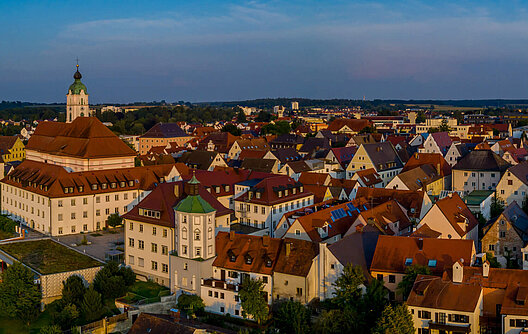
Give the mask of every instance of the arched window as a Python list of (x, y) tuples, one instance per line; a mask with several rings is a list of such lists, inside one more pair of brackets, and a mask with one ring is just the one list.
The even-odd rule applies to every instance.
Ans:
[(208, 239), (212, 239), (213, 232), (211, 231), (213, 231), (211, 227), (209, 227), (208, 230)]
[(199, 241), (200, 239), (200, 231), (199, 229), (195, 229), (194, 232), (194, 240), (195, 240)]
[(188, 228), (184, 227), (182, 229), (182, 239), (187, 239), (187, 229)]

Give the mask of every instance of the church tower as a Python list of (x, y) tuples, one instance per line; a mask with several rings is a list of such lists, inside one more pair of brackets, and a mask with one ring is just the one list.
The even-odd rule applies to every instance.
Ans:
[(74, 74), (74, 83), (70, 85), (67, 96), (67, 105), (66, 122), (68, 123), (72, 122), (75, 118), (79, 117), (90, 116), (89, 111), (88, 96), (86, 87), (81, 81), (82, 76), (78, 69), (80, 64), (76, 64), (77, 70)]

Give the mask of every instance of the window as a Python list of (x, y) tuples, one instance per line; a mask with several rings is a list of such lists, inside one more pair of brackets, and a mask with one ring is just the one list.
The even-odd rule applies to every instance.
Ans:
[(164, 273), (168, 273), (168, 265), (166, 264), (162, 264), (162, 272)]
[(62, 221), (63, 219), (63, 214), (58, 214), (58, 221)]
[(182, 253), (183, 255), (187, 255), (187, 247), (188, 246), (184, 245), (182, 247)]
[(188, 270), (188, 263), (184, 263), (183, 269), (186, 270)]
[(261, 208), (261, 214), (263, 214), (264, 215), (266, 211), (264, 206), (262, 207)]
[(162, 255), (167, 255), (168, 253), (168, 247), (164, 245), (162, 245)]
[(58, 202), (58, 207), (63, 207), (63, 202), (64, 201), (60, 200)]
[(199, 241), (200, 239), (200, 231), (199, 229), (195, 229), (194, 232), (194, 240)]
[(159, 264), (155, 261), (151, 261), (151, 266), (152, 270), (153, 270), (157, 271), (158, 265)]
[(144, 267), (144, 259), (140, 257), (138, 259), (138, 266), (140, 267)]
[(100, 209), (97, 209), (96, 212), (96, 216), (100, 216), (101, 214)]
[(143, 232), (143, 224), (139, 224), (139, 232)]
[(74, 212), (71, 213), (71, 218), (72, 220), (76, 219), (76, 213)]
[(495, 249), (494, 245), (495, 246), (496, 245), (491, 244), (488, 246), (488, 250), (490, 251), (494, 251)]
[(144, 241), (142, 240), (138, 240), (138, 248), (142, 250), (144, 249)]
[(153, 253), (157, 253), (157, 245), (156, 243), (152, 243), (151, 246), (151, 250)]
[(263, 276), (262, 281), (263, 279), (263, 283), (267, 284), (268, 282), (268, 277), (267, 276)]
[(152, 227), (152, 235), (156, 235), (156, 231), (157, 233), (156, 228), (156, 227)]
[(166, 238), (168, 234), (167, 229), (163, 229), (163, 237)]
[(395, 283), (395, 275), (389, 275), (389, 283)]
[(297, 296), (302, 296), (302, 288), (297, 288)]
[(435, 315), (435, 319), (437, 323), (444, 324), (446, 323), (446, 314), (442, 312), (437, 312)]
[(133, 238), (129, 238), (129, 247), (134, 247), (134, 239)]
[(528, 327), (528, 320), (522, 319), (510, 319), (510, 327), (516, 327), (521, 328)]
[(188, 228), (184, 227), (182, 229), (182, 236), (181, 234), (182, 239), (186, 240), (187, 238), (187, 229)]
[(457, 314), (449, 314), (448, 319), (450, 322), (461, 323), (469, 323), (469, 316), (465, 315)]
[(418, 311), (418, 318), (421, 319), (431, 319), (431, 313), (428, 311)]
[(76, 226), (71, 226), (71, 233), (75, 233), (76, 231)]
[(129, 254), (129, 259), (128, 264), (130, 265), (134, 265), (134, 256), (130, 255)]
[(88, 216), (88, 212), (87, 211), (83, 211), (83, 218), (87, 218)]
[(88, 230), (88, 226), (89, 225), (85, 224), (83, 226), (83, 231), (87, 231)]
[(60, 227), (58, 229), (58, 234), (63, 234), (63, 229), (64, 228)]
[(383, 274), (377, 274), (377, 278), (379, 281), (383, 281)]
[(500, 231), (499, 234), (500, 239), (501, 238), (505, 238), (506, 236), (506, 232), (504, 231)]
[(106, 203), (107, 202), (110, 202), (110, 197), (108, 194), (105, 198)]
[(129, 226), (129, 230), (133, 231), (133, 222), (130, 222)]
[(201, 255), (201, 249), (200, 247), (196, 247), (195, 251), (196, 257), (200, 257)]
[(297, 229), (295, 231), (295, 235), (299, 235), (297, 236), (301, 235), (301, 231)]

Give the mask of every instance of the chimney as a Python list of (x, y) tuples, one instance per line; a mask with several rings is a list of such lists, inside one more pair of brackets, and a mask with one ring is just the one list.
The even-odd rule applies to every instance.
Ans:
[(235, 231), (230, 231), (230, 235), (229, 237), (230, 241), (233, 241), (235, 237)]
[(489, 274), (490, 265), (489, 261), (486, 260), (483, 264), (483, 277), (486, 277), (487, 278)]
[(463, 266), (461, 262), (460, 261), (456, 261), (453, 265), (453, 272), (452, 279), (454, 283), (462, 283), (463, 279)]
[(441, 166), (439, 162), (437, 165), (437, 174), (440, 175), (441, 175)]
[(286, 249), (286, 256), (288, 257), (290, 255), (291, 249), (292, 244), (289, 242), (288, 241), (285, 245)]
[(268, 247), (270, 243), (270, 237), (266, 235), (262, 237), (263, 247)]
[(423, 238), (418, 238), (417, 240), (417, 244), (418, 248), (420, 251), (423, 250)]
[(179, 185), (180, 184), (176, 183), (174, 185), (174, 194), (176, 198), (179, 198), (180, 196), (180, 192)]

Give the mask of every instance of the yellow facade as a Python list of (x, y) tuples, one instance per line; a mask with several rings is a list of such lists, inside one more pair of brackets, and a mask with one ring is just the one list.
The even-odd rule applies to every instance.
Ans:
[(2, 154), (3, 162), (21, 161), (25, 159), (25, 147), (23, 143), (20, 139), (21, 138), (17, 138), (17, 139), (12, 147), (7, 150), (10, 153)]

